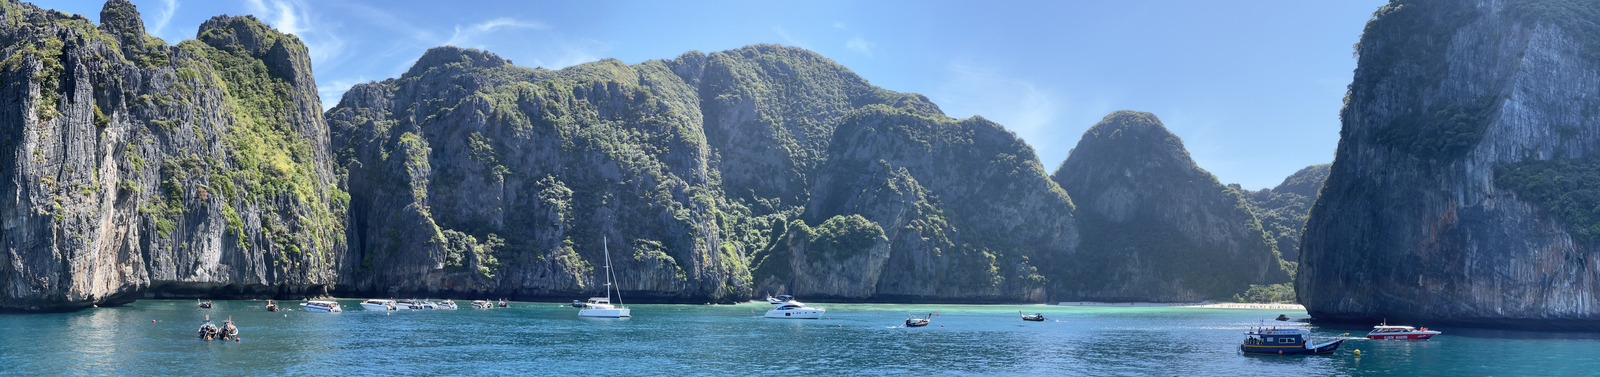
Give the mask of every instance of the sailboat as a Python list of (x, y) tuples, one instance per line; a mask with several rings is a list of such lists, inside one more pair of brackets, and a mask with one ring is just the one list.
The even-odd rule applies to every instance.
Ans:
[(622, 318), (631, 318), (631, 310), (622, 305), (620, 291), (620, 287), (617, 291), (617, 303), (614, 305), (610, 303), (611, 293), (615, 280), (611, 264), (609, 257), (608, 240), (603, 237), (603, 248), (605, 248), (605, 258), (606, 296), (604, 299), (598, 298), (592, 298), (585, 308), (579, 311), (579, 317)]

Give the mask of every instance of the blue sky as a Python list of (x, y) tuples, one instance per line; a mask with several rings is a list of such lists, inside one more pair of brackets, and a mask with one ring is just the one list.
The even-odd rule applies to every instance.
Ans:
[[(1338, 139), (1340, 103), (1355, 65), (1351, 50), (1370, 14), (1386, 0), (1265, 1), (1261, 0), (1202, 1), (1175, 0), (1014, 2), (898, 1), (718, 1), (689, 3), (652, 1), (517, 1), (235, 0), (135, 0), (150, 32), (172, 43), (194, 37), (198, 25), (211, 16), (253, 14), (282, 31), (294, 33), (309, 45), (323, 103), (331, 108), (350, 85), (399, 76), (429, 47), (448, 44), (490, 50), (521, 65), (557, 68), (610, 57), (630, 63), (673, 58), (688, 50), (719, 51), (762, 42), (809, 48), (840, 63), (877, 85), (891, 90), (926, 94), (948, 114), (962, 119), (977, 114), (1007, 126), (1034, 147), (1047, 171), (1053, 172), (1086, 129), (1112, 110), (1152, 111), (1182, 140), (1198, 164), (1226, 183), (1239, 183), (1250, 189), (1269, 188), (1303, 166), (1331, 162)], [(40, 6), (97, 18), (102, 0), (37, 1)]]

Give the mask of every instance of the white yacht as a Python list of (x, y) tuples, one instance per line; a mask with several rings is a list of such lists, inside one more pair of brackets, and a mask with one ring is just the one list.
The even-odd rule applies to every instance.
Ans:
[(617, 290), (618, 303), (614, 305), (610, 303), (611, 290), (615, 280), (609, 258), (609, 251), (606, 245), (607, 240), (603, 239), (603, 248), (605, 248), (605, 271), (607, 295), (603, 298), (591, 298), (584, 308), (579, 311), (579, 317), (622, 318), (631, 318), (631, 310), (621, 305), (620, 289)]
[(309, 302), (301, 304), (305, 311), (318, 312), (330, 312), (337, 313), (343, 311), (338, 303), (331, 301), (309, 301)]
[(826, 310), (823, 308), (815, 308), (807, 306), (803, 303), (794, 300), (792, 296), (786, 295), (779, 295), (775, 297), (768, 297), (767, 301), (775, 307), (765, 313), (765, 318), (804, 319), (820, 319)]
[(388, 300), (370, 299), (372, 300), (367, 300), (361, 303), (361, 307), (365, 310), (380, 311), (396, 310), (397, 308), (394, 300)]

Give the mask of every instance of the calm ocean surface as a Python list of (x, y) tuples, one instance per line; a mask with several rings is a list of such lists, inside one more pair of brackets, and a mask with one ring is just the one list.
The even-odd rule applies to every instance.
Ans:
[[(339, 300), (348, 311), (337, 314), (300, 312), (297, 300), (281, 302), (291, 312), (267, 313), (262, 301), (217, 301), (214, 309), (198, 309), (193, 301), (143, 300), (129, 306), (56, 314), (0, 314), (0, 375), (267, 375), (478, 374), (559, 375), (607, 369), (623, 375), (1257, 375), (1457, 376), (1478, 375), (1600, 375), (1600, 335), (1434, 328), (1445, 333), (1434, 340), (1415, 342), (1350, 340), (1334, 355), (1286, 357), (1240, 356), (1235, 350), (1247, 328), (1281, 313), (1303, 319), (1305, 312), (1164, 308), (1099, 308), (1058, 306), (813, 304), (828, 308), (828, 320), (784, 320), (760, 318), (769, 305), (752, 303), (730, 306), (632, 305), (634, 319), (578, 319), (575, 309), (555, 303), (513, 303), (512, 309), (380, 312), (361, 311), (358, 300)], [(200, 341), (194, 333), (207, 313), (218, 323), (231, 315), (240, 328), (242, 342)], [(1315, 336), (1364, 335), (1365, 329), (1310, 326)], [(928, 328), (900, 328), (908, 314), (939, 314)], [(1049, 322), (1022, 322), (1018, 311), (1046, 313)]]

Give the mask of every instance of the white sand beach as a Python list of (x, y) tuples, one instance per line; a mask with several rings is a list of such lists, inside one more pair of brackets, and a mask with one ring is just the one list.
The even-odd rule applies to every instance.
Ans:
[(1189, 303), (1167, 303), (1133, 302), (1116, 303), (1102, 302), (1079, 302), (1059, 302), (1059, 306), (1113, 307), (1162, 307), (1185, 308), (1224, 309), (1264, 309), (1287, 310), (1305, 310), (1304, 306), (1299, 304), (1275, 303), (1213, 303), (1209, 302)]

